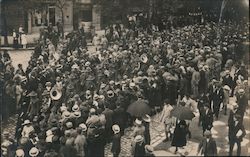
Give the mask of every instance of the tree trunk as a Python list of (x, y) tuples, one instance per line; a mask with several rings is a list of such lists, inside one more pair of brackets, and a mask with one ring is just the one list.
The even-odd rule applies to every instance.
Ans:
[(3, 11), (2, 15), (3, 19), (3, 30), (4, 42), (4, 46), (8, 46), (8, 34), (7, 25), (6, 12), (5, 7), (3, 7)]
[(64, 13), (63, 9), (61, 9), (61, 13), (62, 25), (62, 36), (64, 39)]

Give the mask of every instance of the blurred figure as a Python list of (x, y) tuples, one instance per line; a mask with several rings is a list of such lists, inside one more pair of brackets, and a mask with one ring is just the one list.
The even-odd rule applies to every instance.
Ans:
[(113, 153), (113, 157), (118, 157), (120, 153), (121, 149), (121, 140), (120, 127), (118, 125), (114, 125), (113, 124), (112, 129), (114, 133), (112, 140), (112, 144), (111, 151)]
[(243, 139), (243, 138), (246, 134), (245, 128), (244, 128), (242, 120), (242, 115), (237, 114), (233, 116), (233, 121), (231, 121), (228, 125), (229, 129), (228, 133), (229, 145), (229, 156), (232, 156), (233, 154), (233, 149), (236, 142), (237, 145), (237, 156), (240, 156), (241, 154), (241, 143)]
[(197, 155), (198, 157), (199, 153), (200, 151), (200, 155), (205, 156), (213, 156), (213, 157), (217, 156), (217, 146), (215, 141), (212, 137), (211, 132), (207, 130), (208, 131), (205, 131), (204, 135), (205, 137), (200, 143), (198, 147)]
[(177, 122), (176, 128), (175, 128), (173, 137), (172, 141), (171, 146), (175, 146), (176, 147), (175, 151), (175, 155), (177, 152), (179, 147), (187, 146), (186, 145), (187, 141), (186, 136), (188, 133), (187, 129), (187, 125), (185, 121), (186, 120), (180, 120), (179, 123)]

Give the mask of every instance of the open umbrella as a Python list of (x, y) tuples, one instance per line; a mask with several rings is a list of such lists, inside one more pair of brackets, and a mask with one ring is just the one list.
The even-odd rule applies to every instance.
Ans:
[(178, 118), (180, 120), (192, 120), (195, 116), (191, 110), (192, 109), (190, 109), (187, 107), (182, 106), (178, 106), (176, 107), (171, 111), (171, 115), (174, 117)]
[(147, 114), (150, 114), (151, 110), (149, 106), (148, 107), (148, 102), (146, 100), (140, 99), (136, 101), (129, 105), (128, 109), (127, 110), (128, 113), (132, 116), (141, 117)]

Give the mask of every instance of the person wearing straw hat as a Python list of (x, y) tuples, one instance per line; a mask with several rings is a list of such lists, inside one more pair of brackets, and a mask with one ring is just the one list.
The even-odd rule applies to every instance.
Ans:
[(143, 124), (145, 128), (144, 136), (145, 138), (145, 144), (150, 144), (151, 139), (150, 134), (150, 124), (151, 120), (150, 116), (146, 114), (146, 115), (142, 117), (143, 121)]
[(237, 145), (237, 156), (240, 156), (241, 154), (241, 142), (243, 141), (243, 137), (247, 134), (246, 133), (243, 123), (243, 119), (241, 114), (236, 114), (233, 116), (233, 120), (228, 125), (229, 129), (228, 131), (229, 147), (229, 156), (232, 156), (233, 154), (233, 149), (236, 142)]
[(25, 154), (23, 149), (19, 148), (20, 149), (17, 149), (15, 153), (15, 157), (25, 157)]
[(113, 129), (114, 134), (112, 138), (112, 143), (111, 152), (112, 152), (114, 157), (118, 157), (120, 153), (121, 149), (121, 138), (120, 129), (119, 125), (116, 125), (116, 124), (112, 126), (112, 131)]
[(135, 127), (132, 134), (132, 137), (137, 137), (135, 136), (139, 135), (143, 136), (144, 139), (145, 129), (145, 128), (142, 123), (142, 120), (136, 119), (135, 122)]
[(31, 123), (30, 120), (25, 120), (23, 124), (21, 125), (23, 125), (22, 134), (21, 132), (22, 137), (29, 137), (30, 132), (34, 131), (34, 128)]
[(212, 137), (211, 131), (206, 130), (204, 133), (205, 138), (201, 141), (198, 147), (197, 155), (199, 155), (199, 154), (203, 156), (203, 155), (206, 156), (217, 156), (217, 147), (216, 142)]
[(27, 95), (30, 97), (30, 103), (27, 111), (31, 117), (32, 116), (39, 114), (38, 113), (40, 108), (39, 104), (39, 100), (37, 96), (39, 95), (34, 91), (32, 91), (32, 92)]
[(150, 145), (145, 145), (145, 157), (155, 157), (154, 152), (154, 148)]
[(84, 124), (80, 125), (85, 128), (78, 127), (80, 128), (77, 128), (77, 135), (74, 141), (75, 148), (77, 153), (77, 157), (84, 157), (85, 155), (87, 144), (87, 140), (85, 135), (83, 133), (85, 129), (86, 132), (87, 128), (85, 124), (85, 126), (82, 125)]
[(29, 156), (32, 157), (38, 157), (39, 153), (39, 152), (38, 148), (34, 147), (32, 147), (29, 152)]
[(132, 145), (131, 155), (134, 157), (140, 157), (145, 156), (145, 145), (143, 136), (139, 135), (137, 135), (132, 142), (131, 147)]
[(170, 114), (173, 109), (173, 108), (170, 104), (168, 99), (167, 98), (164, 102), (164, 106), (160, 117), (160, 122), (164, 123), (165, 125), (165, 133), (166, 139), (163, 141), (166, 142), (169, 140), (169, 135), (172, 122), (172, 119)]

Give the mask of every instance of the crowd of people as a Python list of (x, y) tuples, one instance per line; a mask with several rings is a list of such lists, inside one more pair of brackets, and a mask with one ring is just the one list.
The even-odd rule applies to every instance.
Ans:
[[(42, 156), (51, 157), (59, 156), (65, 157), (104, 156), (104, 148), (107, 143), (112, 143), (111, 153), (115, 156), (119, 156), (121, 149), (121, 138), (124, 134), (125, 128), (135, 125), (132, 136), (131, 151), (132, 156), (153, 156), (153, 149), (150, 143), (150, 134), (149, 129), (150, 117), (161, 111), (160, 119), (165, 125), (166, 141), (172, 140), (171, 144), (176, 147), (176, 152), (187, 143), (186, 134), (191, 138), (191, 133), (188, 128), (190, 122), (183, 120), (174, 120), (171, 116), (171, 110), (180, 105), (185, 106), (200, 114), (199, 121), (202, 126), (205, 139), (200, 143), (199, 150), (205, 155), (217, 156), (216, 143), (211, 136), (211, 130), (214, 119), (219, 120), (221, 107), (225, 114), (229, 114), (229, 130), (230, 156), (235, 143), (239, 146), (246, 133), (243, 124), (243, 117), (247, 107), (248, 94), (246, 65), (241, 61), (244, 54), (241, 44), (249, 39), (248, 24), (223, 23), (219, 24), (211, 22), (161, 30), (154, 26), (146, 29), (142, 26), (136, 25), (131, 21), (129, 29), (119, 25), (110, 26), (105, 30), (105, 34), (100, 37), (96, 34), (92, 42), (95, 50), (90, 50), (86, 43), (83, 29), (69, 34), (64, 38), (53, 35), (56, 31), (51, 28), (47, 29), (45, 34), (41, 35), (41, 40), (35, 48), (26, 70), (25, 71), (20, 63), (16, 71), (12, 65), (10, 56), (5, 51), (1, 57), (1, 85), (4, 89), (2, 94), (3, 98), (2, 113), (4, 121), (12, 114), (18, 114), (18, 120), (16, 126), (15, 139), (11, 139), (9, 132), (3, 132), (1, 155), (5, 157), (14, 156), (21, 157), (25, 156), (34, 157)], [(146, 101), (152, 110), (151, 114), (140, 117), (131, 116), (126, 112), (129, 105), (141, 98)], [(232, 111), (228, 112), (227, 108), (230, 96), (235, 96), (237, 100)], [(205, 147), (209, 141), (211, 147)], [(236, 154), (240, 155), (240, 146)], [(235, 71), (233, 77), (231, 71)]]

